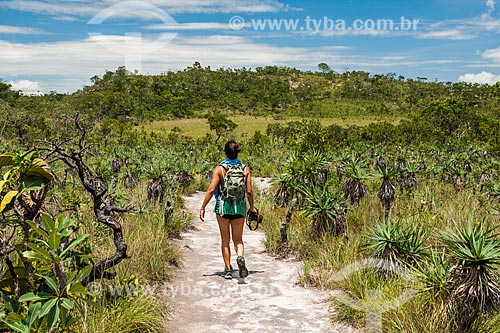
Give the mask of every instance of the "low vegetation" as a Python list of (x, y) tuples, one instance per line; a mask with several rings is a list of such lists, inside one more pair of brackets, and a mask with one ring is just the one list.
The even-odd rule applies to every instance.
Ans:
[[(207, 187), (214, 166), (221, 159), (224, 140), (236, 137), (244, 149), (240, 157), (250, 166), (254, 175), (274, 178), (274, 190), (258, 203), (265, 216), (266, 248), (275, 255), (296, 257), (304, 261), (300, 279), (304, 285), (342, 291), (344, 296), (369, 305), (375, 301), (383, 305), (384, 330), (388, 332), (494, 332), (500, 330), (499, 295), (500, 234), (496, 228), (500, 205), (499, 85), (478, 85), (409, 79), (390, 73), (378, 76), (363, 72), (336, 73), (332, 70), (304, 72), (289, 68), (224, 69), (214, 70), (196, 64), (184, 70), (156, 76), (135, 75), (122, 68), (92, 78), (92, 85), (68, 96), (55, 93), (36, 97), (23, 96), (0, 82), (0, 223), (1, 227), (0, 330), (22, 332), (160, 332), (168, 314), (168, 300), (163, 299), (161, 289), (168, 282), (181, 257), (172, 240), (190, 227), (190, 216), (183, 208), (182, 195)], [(365, 324), (364, 308), (347, 306), (342, 298), (331, 298), (336, 310), (331, 320), (347, 321), (360, 328)], [(369, 265), (339, 279), (338, 272), (358, 261)], [(391, 301), (408, 291), (414, 292), (397, 307)]]
[[(356, 159), (349, 159), (349, 165), (355, 164), (362, 167), (364, 176), (355, 178), (356, 185), (345, 186), (345, 177), (353, 177), (346, 170), (341, 151), (333, 154), (304, 153), (301, 161), (291, 160), (286, 164), (275, 189), (275, 196), (268, 199), (274, 203), (266, 206), (266, 246), (273, 253), (280, 255), (292, 255), (305, 261), (300, 277), (304, 285), (342, 291), (352, 299), (368, 304), (373, 301), (369, 290), (379, 290), (383, 301), (388, 307), (384, 311), (384, 328), (389, 332), (481, 332), (484, 326), (495, 332), (498, 328), (493, 325), (498, 311), (500, 236), (497, 229), (498, 201), (488, 190), (478, 191), (479, 183), (489, 159), (469, 151), (464, 155), (471, 167), (454, 166), (462, 171), (458, 173), (450, 167), (450, 161), (461, 165), (464, 161), (455, 159), (445, 152), (419, 150), (418, 154), (404, 150), (389, 151), (387, 147), (380, 146), (364, 150), (356, 149)], [(364, 327), (366, 310), (347, 305), (341, 297), (332, 297), (332, 305), (336, 307), (332, 320), (347, 321), (358, 327)], [(289, 200), (284, 204), (283, 193), (295, 191), (293, 183), (282, 182), (284, 177), (299, 179), (298, 183), (307, 185), (306, 196), (297, 195), (298, 206), (288, 226), (286, 242), (283, 242), (281, 227), (284, 220), (288, 219), (293, 203)], [(398, 169), (398, 160), (409, 161), (416, 158), (427, 166), (415, 174), (419, 187), (405, 188), (406, 168)], [(336, 278), (341, 271), (357, 262), (361, 266), (340, 279)], [(392, 307), (400, 296), (409, 291), (414, 292), (401, 306)], [(319, 172), (307, 166), (310, 154), (323, 171)], [(393, 170), (390, 174), (381, 172), (381, 160)], [(360, 186), (364, 186), (363, 196), (358, 195)], [(462, 179), (457, 186), (457, 173)], [(328, 178), (327, 184), (316, 187)], [(319, 229), (318, 225), (330, 226)]]

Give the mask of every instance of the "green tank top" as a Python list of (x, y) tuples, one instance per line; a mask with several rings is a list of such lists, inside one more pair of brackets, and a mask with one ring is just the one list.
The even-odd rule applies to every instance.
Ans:
[(220, 197), (219, 197), (216, 202), (216, 203), (214, 211), (217, 215), (223, 216), (221, 217), (227, 216), (231, 216), (238, 215), (245, 216), (247, 210), (246, 207), (246, 200), (241, 201), (239, 202), (235, 202), (225, 201)]

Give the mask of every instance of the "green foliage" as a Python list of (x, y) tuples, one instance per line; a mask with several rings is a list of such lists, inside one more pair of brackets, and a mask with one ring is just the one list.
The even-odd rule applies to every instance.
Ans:
[(44, 214), (40, 219), (42, 227), (31, 221), (26, 221), (36, 233), (38, 237), (33, 242), (28, 244), (32, 251), (23, 251), (23, 256), (29, 259), (33, 262), (38, 262), (46, 265), (52, 263), (58, 265), (62, 263), (68, 265), (77, 256), (81, 255), (74, 250), (86, 243), (88, 235), (84, 234), (74, 239), (70, 239), (74, 233), (77, 226), (75, 221), (63, 215), (58, 216), (54, 221), (48, 215)]
[[(0, 156), (0, 168), (5, 168), (8, 170), (3, 174), (3, 179), (0, 183), (0, 191), (5, 190), (5, 194), (0, 202), (0, 212), (5, 212), (13, 208), (16, 200), (24, 193), (42, 189), (50, 182), (55, 181), (55, 177), (47, 163), (36, 156), (35, 151), (27, 154), (22, 155), (10, 153), (5, 153)], [(7, 191), (8, 187), (11, 190)]]
[(422, 261), (416, 262), (416, 266), (414, 272), (413, 272), (418, 279), (419, 287), (420, 292), (427, 298), (425, 303), (441, 302), (441, 306), (443, 304), (449, 295), (450, 289), (447, 279), (448, 273), (451, 265), (449, 260), (444, 256), (446, 254), (435, 251), (430, 251), (429, 261)]
[(351, 204), (358, 205), (360, 201), (365, 195), (367, 191), (367, 187), (362, 181), (370, 178), (365, 169), (366, 161), (361, 160), (361, 157), (356, 157), (354, 153), (349, 158), (343, 161), (342, 165), (338, 169), (341, 174), (347, 177), (342, 186), (345, 194), (350, 198)]
[(318, 120), (305, 120), (299, 121), (292, 121), (283, 126), (279, 124), (269, 124), (266, 133), (271, 137), (271, 141), (278, 142), (283, 142), (295, 150), (306, 153), (311, 150), (312, 147), (321, 149), (322, 146), (328, 142), (330, 133), (321, 124)]
[(221, 137), (227, 135), (235, 129), (238, 125), (232, 121), (222, 114), (217, 113), (212, 115), (208, 116), (208, 122), (211, 130), (215, 131), (217, 137), (215, 142), (217, 143)]
[(5, 84), (7, 83), (0, 82), (0, 100), (4, 100), (11, 101), (11, 100), (19, 98), (20, 95), (18, 91), (15, 91), (11, 89), (13, 87), (9, 84)]
[(331, 232), (335, 234), (340, 234), (345, 233), (347, 228), (346, 219), (346, 213), (347, 207), (340, 186), (332, 182), (327, 180), (323, 186), (314, 186), (311, 188), (302, 187), (301, 190), (305, 198), (303, 208), (305, 216), (312, 219), (312, 233), (314, 237), (318, 237), (325, 232)]
[(105, 305), (90, 309), (91, 313), (87, 325), (88, 332), (99, 333), (159, 333), (164, 331), (163, 324), (168, 312), (167, 311), (164, 301), (150, 295), (141, 295), (137, 297), (122, 297), (111, 299)]
[(470, 139), (477, 132), (478, 122), (478, 118), (474, 109), (467, 106), (466, 102), (460, 99), (456, 99), (448, 98), (448, 99), (433, 101), (422, 110), (414, 120), (422, 137), (434, 138), (438, 140), (442, 139), (451, 140), (456, 143), (457, 140)]
[(329, 72), (330, 70), (330, 66), (328, 64), (324, 63), (319, 63), (318, 65), (318, 69), (323, 73), (325, 74)]
[[(30, 251), (25, 251), (21, 254), (34, 264), (37, 280), (31, 290), (18, 298), (4, 294), (5, 307), (1, 321), (12, 330), (23, 333), (36, 332), (43, 330), (51, 332), (58, 330), (63, 331), (72, 327), (75, 323), (82, 305), (87, 299), (87, 291), (81, 282), (91, 271), (90, 264), (80, 269), (76, 263), (81, 254), (76, 251), (86, 240), (89, 235), (81, 235), (75, 238), (75, 221), (61, 215), (55, 220), (44, 214), (41, 219), (41, 225), (28, 221), (34, 233), (33, 242), (29, 243)], [(2, 280), (0, 284), (6, 284)]]
[(494, 228), (482, 231), (483, 227), (480, 223), (475, 223), (470, 215), (466, 228), (461, 228), (457, 225), (455, 231), (451, 231), (444, 234), (443, 242), (450, 250), (456, 261), (467, 267), (475, 268), (480, 271), (487, 271), (497, 267), (500, 263), (500, 242), (498, 234), (494, 233)]
[(418, 262), (424, 259), (427, 253), (425, 246), (425, 240), (422, 229), (417, 227), (407, 227), (403, 225), (401, 221), (394, 223), (389, 220), (382, 222), (377, 222), (374, 228), (370, 229), (364, 236), (366, 240), (366, 244), (364, 246), (364, 250), (374, 257), (384, 259), (381, 263), (384, 267), (379, 267), (384, 274), (388, 272), (397, 272), (400, 266), (405, 267), (409, 265), (413, 265)]
[[(16, 151), (48, 138), (57, 143), (75, 136), (74, 113), (79, 112), (90, 143), (91, 166), (104, 178), (93, 180), (107, 186), (112, 203), (125, 207), (130, 197), (137, 208), (135, 216), (122, 218), (132, 257), (116, 268), (119, 282), (136, 277), (140, 283), (167, 279), (180, 257), (170, 241), (188, 227), (189, 217), (182, 213), (178, 195), (196, 188), (206, 189), (206, 182), (222, 155), (219, 144), (212, 142), (230, 134), (234, 126), (223, 118), (231, 114), (272, 117), (284, 121), (269, 125), (266, 132), (237, 138), (244, 148), (242, 156), (256, 175), (277, 175), (277, 205), (287, 207), (295, 197), (303, 214), (293, 215), (288, 231), (288, 249), (298, 258), (306, 259), (301, 280), (306, 284), (328, 288), (341, 288), (357, 299), (364, 299), (366, 288), (381, 288), (388, 297), (399, 295), (401, 280), (363, 271), (341, 284), (331, 284), (331, 274), (363, 257), (387, 258), (402, 266), (412, 266), (421, 293), (406, 306), (387, 315), (387, 331), (428, 332), (452, 331), (465, 324), (481, 331), (498, 331), (498, 316), (489, 316), (496, 305), (479, 296), (497, 285), (496, 236), (483, 230), (471, 231), (461, 221), (444, 243), (440, 231), (450, 225), (449, 218), (474, 213), (475, 226), (493, 225), (499, 209), (498, 158), (500, 152), (499, 89), (495, 86), (460, 83), (427, 82), (426, 78), (408, 79), (393, 73), (372, 75), (361, 71), (333, 72), (327, 64), (320, 64), (316, 73), (274, 66), (251, 69), (213, 69), (196, 64), (182, 71), (153, 76), (132, 74), (122, 67), (92, 78), (92, 85), (74, 94), (27, 97), (11, 91), (8, 85), (0, 84), (0, 139), (5, 149)], [(4, 258), (2, 282), (4, 312), (18, 331), (32, 325), (70, 332), (62, 317), (64, 310), (76, 320), (79, 301), (61, 285), (72, 285), (72, 274), (86, 270), (91, 248), (97, 257), (106, 256), (107, 231), (93, 223), (92, 207), (72, 173), (62, 169), (52, 171), (32, 153), (1, 155), (0, 203), (1, 221), (16, 248)], [(117, 298), (99, 308), (87, 308), (89, 331), (159, 331), (165, 311), (156, 298)], [(212, 134), (190, 138), (182, 125), (168, 133), (147, 123), (151, 120), (167, 120), (180, 117), (200, 117), (217, 110), (212, 119)], [(79, 222), (70, 236), (61, 217), (52, 220), (56, 233), (47, 239), (37, 232), (47, 232), (38, 209), (18, 220), (39, 202), (54, 217), (58, 211), (71, 209)], [(174, 217), (169, 225), (163, 225), (164, 202), (155, 205), (145, 202), (146, 183), (159, 177), (166, 186), (166, 199), (174, 201)], [(266, 206), (266, 246), (274, 253), (280, 252), (280, 227), (288, 210)], [(345, 236), (334, 236), (329, 232), (311, 233), (311, 222), (317, 223), (312, 230), (327, 230), (338, 223), (345, 206), (336, 184), (341, 184), (351, 201), (343, 222), (348, 227)], [(453, 320), (468, 301), (482, 311), (473, 324)], [(351, 309), (340, 308), (339, 313), (347, 319), (359, 323), (362, 316)], [(382, 221), (379, 199), (391, 210), (392, 226)], [(115, 173), (109, 162), (119, 154), (123, 168)], [(57, 272), (55, 261), (65, 265), (66, 283)], [(121, 315), (120, 323), (101, 320), (117, 313)], [(379, 158), (386, 162), (387, 169), (373, 167)], [(91, 236), (77, 241), (81, 232)], [(44, 305), (48, 314), (39, 317)], [(401, 174), (390, 173), (394, 165)], [(29, 267), (36, 273), (30, 281)], [(468, 296), (461, 293), (475, 286)], [(405, 190), (396, 196), (393, 188)], [(377, 173), (382, 183), (371, 176)], [(59, 249), (49, 248), (59, 242)]]

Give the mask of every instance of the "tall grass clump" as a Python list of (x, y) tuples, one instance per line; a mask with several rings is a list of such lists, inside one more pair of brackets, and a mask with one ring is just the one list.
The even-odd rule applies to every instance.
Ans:
[[(95, 295), (95, 307), (87, 307), (85, 314), (89, 332), (96, 333), (128, 332), (132, 333), (147, 332), (163, 332), (163, 326), (167, 318), (167, 301), (158, 293), (152, 293), (148, 291), (158, 291), (159, 286), (169, 281), (180, 262), (180, 253), (173, 240), (179, 237), (182, 232), (189, 229), (191, 217), (188, 213), (184, 211), (182, 197), (177, 194), (177, 190), (172, 189), (162, 203), (147, 201), (145, 194), (147, 185), (141, 181), (129, 194), (135, 209), (128, 214), (122, 217), (122, 225), (128, 248), (129, 258), (113, 269), (114, 279), (97, 281), (94, 287), (101, 292)], [(92, 245), (97, 256), (106, 256), (106, 249), (113, 246), (107, 235), (108, 230), (96, 227), (93, 222), (82, 226), (84, 230), (89, 232), (95, 241)], [(166, 201), (170, 201), (173, 209), (171, 219), (166, 223), (164, 210)], [(80, 214), (83, 219), (92, 221), (93, 217), (88, 206), (83, 208)], [(122, 292), (111, 296), (110, 291), (119, 288)], [(83, 326), (80, 331), (84, 331)]]
[(149, 295), (139, 295), (137, 296), (126, 296), (110, 299), (105, 303), (93, 308), (88, 308), (88, 313), (87, 326), (88, 332), (97, 333), (156, 333), (163, 332), (164, 321), (168, 313), (165, 302), (155, 296)]

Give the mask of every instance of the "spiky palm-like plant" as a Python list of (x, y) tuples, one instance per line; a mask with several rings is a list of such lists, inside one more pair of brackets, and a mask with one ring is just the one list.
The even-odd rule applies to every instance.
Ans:
[(128, 189), (130, 190), (137, 186), (138, 182), (139, 184), (139, 180), (138, 178), (134, 173), (130, 172), (126, 175), (126, 176), (123, 182), (124, 186)]
[(346, 233), (347, 227), (346, 213), (347, 209), (344, 198), (341, 191), (337, 185), (329, 181), (322, 188), (318, 187), (310, 189), (306, 188), (302, 188), (302, 192), (304, 196), (304, 203), (303, 207), (305, 216), (312, 219), (312, 233), (315, 238), (328, 231), (333, 233), (335, 235)]
[(458, 166), (453, 166), (450, 170), (454, 188), (457, 191), (461, 188), (464, 183), (466, 174), (467, 172), (462, 167)]
[(410, 160), (406, 165), (405, 169), (402, 172), (402, 179), (400, 182), (400, 189), (402, 190), (411, 191), (412, 194), (416, 189), (417, 191), (418, 185), (418, 181), (416, 175), (420, 170), (420, 166), (422, 162), (415, 160)]
[(287, 206), (293, 198), (301, 199), (298, 201), (303, 201), (300, 195), (299, 187), (313, 188), (322, 186), (326, 183), (329, 173), (329, 167), (326, 161), (326, 157), (322, 152), (312, 151), (308, 153), (295, 153), (289, 156), (288, 161), (284, 170), (273, 182), (277, 187), (275, 195), (275, 200), (278, 205), (282, 207)]
[(498, 200), (500, 197), (500, 181), (492, 179), (489, 179), (484, 185), (483, 191), (485, 187), (487, 190), (487, 194), (489, 198), (492, 202), (498, 204)]
[(119, 155), (115, 155), (115, 156), (111, 163), (112, 172), (115, 174), (118, 174), (123, 166), (124, 166), (124, 162), (120, 157)]
[(324, 153), (314, 150), (302, 155), (303, 166), (304, 172), (302, 176), (305, 183), (307, 183), (311, 186), (320, 186), (325, 184), (327, 180), (329, 173), (329, 166), (326, 161), (327, 157)]
[(145, 172), (148, 178), (153, 180), (148, 184), (147, 189), (147, 200), (155, 202), (162, 202), (165, 195), (167, 191), (168, 186), (165, 180), (167, 175), (166, 168), (159, 163), (153, 164), (153, 163), (145, 168)]
[(453, 263), (448, 276), (448, 280), (451, 290), (448, 302), (448, 311), (458, 332), (468, 331), (476, 318), (482, 315), (488, 314), (499, 309), (500, 305), (500, 287), (498, 275), (496, 271), (500, 265), (500, 244), (499, 235), (492, 229), (484, 230), (480, 223), (474, 223), (473, 218), (469, 217), (467, 227), (461, 227), (455, 224), (455, 230), (449, 231), (443, 234), (443, 242), (449, 251), (452, 258)]
[(272, 184), (277, 187), (276, 191), (274, 195), (274, 199), (276, 203), (279, 207), (285, 207), (289, 204), (292, 199), (294, 195), (294, 190), (295, 186), (293, 177), (288, 173), (280, 173), (277, 177), (272, 180)]
[(112, 175), (113, 173), (110, 161), (107, 157), (99, 156), (98, 156), (95, 161), (92, 165), (96, 173), (100, 175), (106, 179), (109, 179)]
[(396, 165), (398, 171), (403, 172), (406, 168), (406, 166), (407, 162), (405, 158), (401, 157), (400, 156), (397, 160)]
[(417, 263), (423, 260), (429, 255), (429, 250), (426, 244), (427, 236), (424, 229), (421, 225), (411, 225), (403, 228), (403, 241), (401, 244), (400, 251), (403, 259), (406, 264), (414, 267)]
[(351, 204), (358, 205), (361, 199), (363, 198), (367, 191), (367, 187), (362, 181), (369, 178), (364, 168), (364, 163), (358, 158), (352, 156), (350, 160), (346, 164), (344, 167), (345, 173), (347, 177), (342, 186), (345, 194), (350, 198)]
[(498, 174), (496, 170), (498, 170), (498, 162), (495, 160), (490, 160), (482, 169), (481, 174), (478, 181), (479, 189), (480, 192), (483, 192), (484, 187), (487, 186), (488, 183), (493, 180), (498, 180)]
[(402, 268), (406, 268), (414, 265), (428, 254), (425, 245), (425, 237), (422, 229), (417, 227), (403, 227), (401, 222), (393, 223), (389, 220), (376, 223), (376, 226), (363, 235), (366, 240), (363, 250), (369, 253), (370, 256), (377, 259), (381, 259), (377, 264), (378, 271), (387, 277)]
[(379, 174), (377, 175), (383, 180), (377, 194), (380, 201), (384, 207), (384, 211), (385, 219), (388, 219), (389, 217), (391, 206), (395, 199), (395, 180), (398, 174), (398, 172), (385, 164), (381, 164), (377, 166)]
[(295, 196), (298, 180), (301, 173), (298, 159), (296, 154), (290, 155), (283, 171), (279, 172), (278, 176), (272, 180), (273, 187), (277, 188), (276, 189), (274, 197), (276, 204), (280, 207), (286, 207), (291, 201)]
[(371, 257), (381, 259), (381, 261), (377, 263), (376, 269), (385, 276), (389, 276), (391, 272), (398, 270), (404, 263), (403, 259), (400, 253), (400, 244), (403, 240), (403, 236), (399, 224), (394, 224), (387, 220), (381, 223), (376, 223), (375, 227), (367, 232), (364, 236), (367, 241), (363, 248), (364, 251), (368, 252)]
[(338, 181), (342, 182), (344, 175), (345, 177), (346, 167), (351, 157), (351, 156), (345, 153), (341, 155), (336, 157), (335, 160), (340, 163), (338, 163), (336, 167), (336, 175), (338, 179)]

